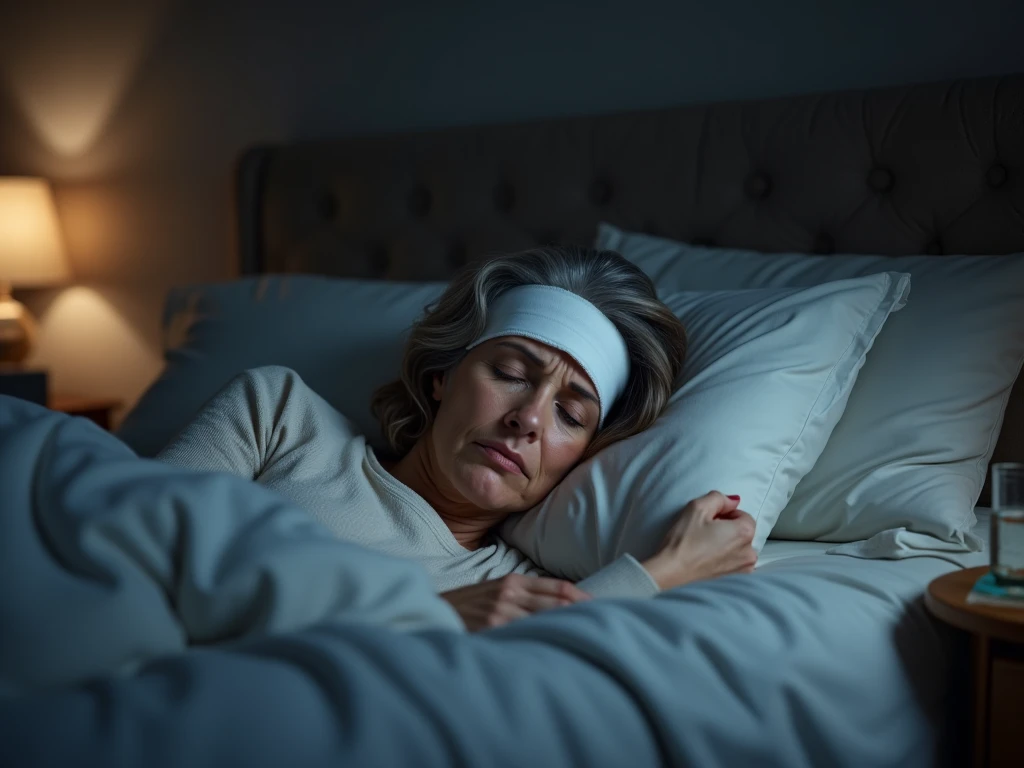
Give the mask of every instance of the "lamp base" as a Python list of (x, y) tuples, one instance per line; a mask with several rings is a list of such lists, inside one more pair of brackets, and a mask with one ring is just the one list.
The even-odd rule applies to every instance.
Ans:
[(0, 363), (22, 363), (28, 356), (36, 335), (36, 325), (30, 313), (23, 304), (13, 299), (8, 292), (0, 290)]

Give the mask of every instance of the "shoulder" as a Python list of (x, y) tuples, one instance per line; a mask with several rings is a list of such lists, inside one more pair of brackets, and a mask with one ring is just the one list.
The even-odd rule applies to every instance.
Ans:
[(274, 365), (265, 365), (246, 369), (234, 377), (233, 383), (237, 382), (275, 388), (293, 387), (308, 388), (300, 375), (294, 370), (286, 366)]
[(276, 404), (286, 398), (301, 399), (316, 396), (313, 391), (296, 371), (287, 367), (275, 365), (248, 368), (235, 375), (224, 388), (236, 396), (248, 401), (262, 403), (271, 402)]
[(232, 384), (243, 389), (242, 397), (276, 423), (287, 424), (305, 423), (307, 430), (322, 432), (326, 429), (335, 430), (343, 436), (353, 437), (357, 432), (352, 423), (322, 396), (304, 381), (300, 374), (286, 366), (270, 365), (247, 369), (235, 377)]

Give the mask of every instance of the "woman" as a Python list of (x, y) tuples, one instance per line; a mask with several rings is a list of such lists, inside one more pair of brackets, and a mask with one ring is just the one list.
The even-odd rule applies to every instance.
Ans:
[(196, 469), (230, 471), (275, 489), (309, 511), (339, 536), (376, 550), (420, 561), (471, 631), (596, 596), (644, 596), (694, 580), (753, 569), (753, 519), (737, 509), (739, 499), (713, 492), (686, 505), (658, 554), (641, 564), (628, 554), (576, 585), (547, 577), (536, 565), (492, 533), (507, 516), (537, 506), (576, 464), (610, 444), (648, 428), (660, 414), (677, 384), (685, 353), (685, 332), (678, 318), (658, 300), (652, 283), (641, 271), (613, 252), (548, 246), (502, 257), (469, 268), (456, 278), (410, 333), (399, 380), (377, 391), (372, 405), (395, 456), (381, 460), (345, 419), (287, 368), (269, 367), (245, 372), (221, 391), (158, 457), (167, 462)]

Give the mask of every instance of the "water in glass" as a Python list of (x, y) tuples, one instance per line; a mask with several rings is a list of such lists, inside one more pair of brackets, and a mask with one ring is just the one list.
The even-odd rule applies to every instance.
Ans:
[(997, 582), (1007, 586), (1024, 586), (1024, 463), (999, 463), (992, 466), (992, 492), (991, 567)]

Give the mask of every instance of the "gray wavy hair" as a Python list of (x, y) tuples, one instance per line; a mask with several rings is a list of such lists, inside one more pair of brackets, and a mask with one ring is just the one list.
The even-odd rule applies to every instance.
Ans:
[(402, 457), (431, 426), (437, 405), (431, 396), (434, 376), (451, 370), (466, 355), (466, 347), (483, 333), (489, 304), (509, 288), (530, 284), (551, 285), (573, 292), (594, 304), (613, 322), (624, 339), (632, 361), (630, 378), (622, 395), (609, 412), (603, 426), (587, 448), (587, 458), (615, 442), (645, 430), (660, 415), (678, 384), (687, 346), (686, 332), (680, 320), (658, 299), (653, 283), (641, 270), (613, 251), (577, 247), (547, 246), (501, 256), (465, 268), (434, 303), (426, 307), (425, 315), (414, 325), (406, 343), (399, 379), (375, 391), (371, 406), (392, 451)]

